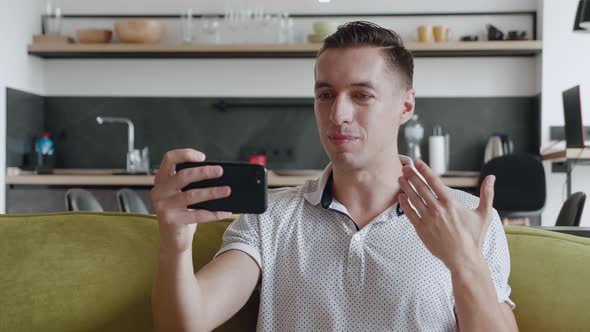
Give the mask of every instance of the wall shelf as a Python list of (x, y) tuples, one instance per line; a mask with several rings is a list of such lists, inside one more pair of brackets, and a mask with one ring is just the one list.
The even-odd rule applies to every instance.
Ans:
[[(223, 45), (193, 45), (171, 44), (123, 44), (119, 43), (103, 44), (64, 44), (41, 43), (28, 45), (28, 54), (47, 59), (70, 59), (93, 58), (97, 59), (114, 58), (268, 58), (314, 58), (321, 44), (291, 44), (287, 45), (259, 44), (237, 45), (233, 44)], [(428, 43), (407, 42), (406, 47), (417, 57), (471, 57), (494, 56), (534, 56), (542, 53), (543, 43), (537, 39), (532, 41), (490, 41), (468, 42)]]

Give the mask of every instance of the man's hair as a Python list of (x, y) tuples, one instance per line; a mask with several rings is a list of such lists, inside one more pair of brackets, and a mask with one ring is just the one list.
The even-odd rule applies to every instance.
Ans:
[(338, 27), (337, 31), (325, 38), (322, 46), (319, 51), (318, 56), (328, 49), (345, 48), (375, 47), (380, 48), (386, 62), (394, 73), (398, 72), (402, 74), (402, 83), (405, 83), (407, 89), (413, 87), (413, 75), (414, 67), (412, 54), (404, 47), (402, 39), (395, 31), (381, 27), (374, 23), (363, 21), (356, 21), (347, 23)]

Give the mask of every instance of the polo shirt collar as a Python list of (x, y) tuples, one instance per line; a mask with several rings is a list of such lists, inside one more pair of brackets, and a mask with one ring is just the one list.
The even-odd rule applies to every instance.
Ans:
[[(333, 180), (332, 169), (332, 165), (333, 164), (329, 163), (324, 170), (321, 175), (319, 179), (318, 185), (315, 191), (304, 193), (304, 197), (310, 204), (315, 205), (322, 203), (322, 207), (327, 208), (329, 207), (332, 201), (332, 184)], [(417, 172), (412, 159), (404, 155), (399, 155), (399, 158), (403, 166), (404, 165), (408, 165)]]

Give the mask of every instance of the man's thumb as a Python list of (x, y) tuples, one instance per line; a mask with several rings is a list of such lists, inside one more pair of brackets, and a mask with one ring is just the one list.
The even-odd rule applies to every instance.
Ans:
[(477, 208), (481, 213), (486, 214), (491, 211), (493, 206), (494, 194), (494, 184), (496, 179), (494, 175), (489, 175), (484, 180), (480, 189), (480, 200), (478, 208)]

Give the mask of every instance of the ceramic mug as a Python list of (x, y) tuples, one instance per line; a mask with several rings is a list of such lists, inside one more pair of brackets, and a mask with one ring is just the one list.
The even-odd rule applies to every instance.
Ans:
[(442, 25), (438, 25), (433, 27), (433, 33), (435, 42), (448, 42), (449, 40), (449, 28), (446, 26)]
[(432, 42), (433, 38), (433, 31), (431, 26), (427, 25), (420, 25), (418, 28), (418, 41), (421, 42)]

